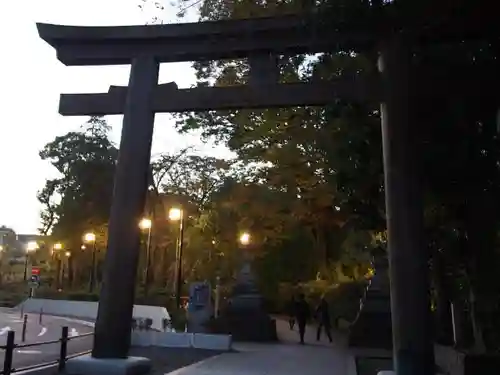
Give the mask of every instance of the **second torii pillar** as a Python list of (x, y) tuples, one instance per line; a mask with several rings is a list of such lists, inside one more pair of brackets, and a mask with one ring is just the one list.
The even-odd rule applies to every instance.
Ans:
[(412, 54), (407, 44), (400, 40), (392, 40), (382, 44), (379, 68), (381, 72), (383, 101), (381, 107), (387, 226), (388, 232), (391, 301), (394, 361), (396, 375), (432, 375), (435, 371), (429, 297), (428, 268), (428, 255), (423, 239), (423, 200), (421, 188), (420, 159), (421, 146), (418, 131), (418, 125), (415, 120), (415, 101), (416, 87), (412, 83), (411, 60)]

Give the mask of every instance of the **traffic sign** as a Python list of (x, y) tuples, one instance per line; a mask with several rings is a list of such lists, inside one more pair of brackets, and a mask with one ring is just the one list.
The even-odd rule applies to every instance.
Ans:
[(40, 268), (36, 267), (32, 267), (31, 272), (32, 275), (36, 275), (39, 276), (40, 274)]
[(29, 280), (28, 284), (30, 287), (30, 289), (38, 288), (40, 284), (40, 280), (39, 275), (32, 275)]

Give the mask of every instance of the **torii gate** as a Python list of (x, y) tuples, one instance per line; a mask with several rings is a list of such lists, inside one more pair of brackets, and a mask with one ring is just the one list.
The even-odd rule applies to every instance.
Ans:
[[(409, 72), (411, 53), (404, 39), (393, 35), (380, 42), (370, 35), (337, 35), (334, 39), (327, 23), (318, 21), (312, 13), (305, 17), (296, 16), (167, 25), (110, 27), (79, 27), (38, 24), (39, 36), (55, 48), (59, 60), (67, 66), (132, 64), (128, 87), (111, 87), (107, 94), (62, 94), (59, 112), (64, 115), (91, 115), (124, 114), (119, 156), (116, 171), (103, 285), (96, 324), (92, 357), (95, 362), (119, 363), (115, 359), (127, 359), (130, 343), (130, 330), (139, 247), (138, 221), (143, 212), (147, 190), (150, 155), (155, 113), (223, 109), (280, 107), (304, 105), (327, 105), (340, 97), (358, 100), (379, 100), (381, 104), (387, 223), (389, 236), (389, 250), (395, 366), (398, 374), (413, 375), (431, 374), (434, 370), (433, 347), (430, 328), (427, 271), (427, 256), (422, 241), (422, 207), (417, 164), (418, 151), (411, 107), (413, 90)], [(366, 45), (380, 43), (380, 75), (356, 81), (349, 80), (315, 83), (278, 84), (275, 56), (332, 51), (338, 48), (339, 38), (354, 39)], [(158, 85), (159, 63), (182, 61), (227, 59), (248, 57), (251, 68), (250, 85), (219, 88), (196, 88), (179, 90), (175, 84)]]

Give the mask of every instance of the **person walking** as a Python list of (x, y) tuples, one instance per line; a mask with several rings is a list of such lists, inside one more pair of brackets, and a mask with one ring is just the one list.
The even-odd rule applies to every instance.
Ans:
[(288, 319), (290, 330), (293, 330), (295, 323), (296, 311), (295, 313), (297, 303), (294, 296), (292, 296), (287, 306), (287, 310), (289, 317), (289, 321)]
[(297, 324), (298, 324), (300, 340), (300, 344), (304, 345), (304, 337), (307, 323), (310, 318), (310, 307), (305, 298), (305, 294), (301, 293), (298, 298), (295, 311)]
[(316, 337), (317, 341), (320, 341), (320, 338), (323, 327), (330, 342), (332, 342), (331, 329), (330, 318), (329, 307), (328, 303), (324, 297), (322, 297), (318, 306), (316, 310), (316, 314), (315, 314), (317, 321), (318, 319), (317, 335)]

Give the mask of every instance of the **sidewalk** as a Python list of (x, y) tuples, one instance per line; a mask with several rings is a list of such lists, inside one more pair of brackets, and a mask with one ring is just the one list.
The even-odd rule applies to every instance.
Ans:
[(344, 348), (343, 341), (340, 337), (334, 337), (334, 343), (330, 344), (324, 336), (320, 342), (316, 342), (314, 329), (310, 327), (306, 333), (306, 345), (299, 345), (297, 326), (294, 331), (290, 331), (287, 323), (281, 320), (277, 320), (277, 326), (280, 343), (274, 344), (238, 343), (233, 344), (237, 352), (233, 353), (225, 353), (208, 359), (190, 366), (173, 371), (168, 375), (305, 375), (355, 375), (348, 351)]

